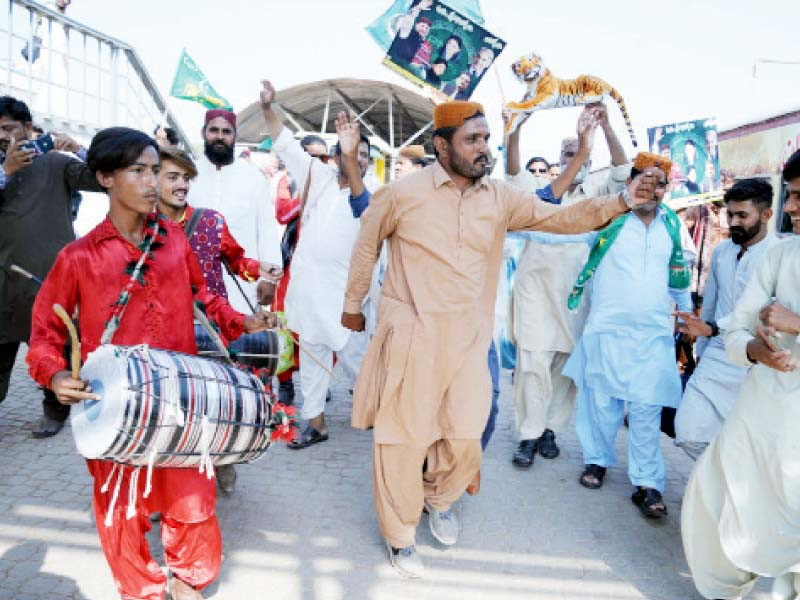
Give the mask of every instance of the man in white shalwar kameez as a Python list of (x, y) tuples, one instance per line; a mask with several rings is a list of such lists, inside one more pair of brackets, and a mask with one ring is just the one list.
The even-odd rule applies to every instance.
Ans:
[[(283, 162), (303, 193), (298, 241), (292, 260), (290, 281), (285, 302), (288, 327), (298, 334), (301, 345), (299, 374), (303, 400), (301, 417), (310, 421), (299, 437), (290, 444), (289, 448), (302, 448), (329, 439), (324, 417), (325, 401), (335, 354), (349, 377), (356, 378), (368, 341), (365, 333), (354, 333), (341, 326), (341, 300), (345, 293), (352, 249), (360, 228), (360, 221), (353, 216), (350, 201), (350, 187), (343, 169), (336, 169), (307, 154), (289, 130), (285, 128), (271, 106), (276, 91), (266, 80), (260, 97), (267, 130), (273, 140), (273, 149)], [(358, 151), (358, 161), (361, 177), (365, 175), (369, 159), (369, 141), (362, 137)], [(333, 161), (340, 163), (339, 154)]]
[[(202, 135), (204, 140), (204, 155), (196, 161), (198, 175), (193, 182), (187, 198), (190, 206), (213, 209), (223, 214), (232, 235), (244, 249), (247, 256), (276, 265), (281, 265), (280, 236), (274, 210), (274, 202), (267, 183), (262, 173), (247, 161), (234, 158), (234, 146), (236, 134), (236, 114), (223, 110), (209, 110), (206, 114)], [(225, 271), (224, 276), (226, 290), (231, 304), (236, 310), (245, 314), (251, 314), (251, 305), (271, 303), (274, 292), (274, 282), (263, 280), (255, 282), (237, 281)]]
[(681, 326), (682, 331), (698, 336), (697, 352), (700, 362), (688, 382), (675, 419), (676, 443), (696, 460), (716, 435), (733, 406), (748, 370), (733, 363), (726, 356), (723, 335), (728, 328), (733, 310), (751, 276), (767, 249), (778, 242), (778, 238), (766, 230), (772, 215), (773, 188), (766, 180), (756, 178), (738, 181), (724, 196), (730, 223), (730, 238), (723, 241), (714, 249), (706, 285), (702, 313), (700, 319), (690, 313), (678, 313), (686, 324)]
[[(773, 600), (795, 600), (800, 597), (800, 437), (797, 432), (800, 419), (800, 372), (797, 368), (800, 350), (800, 237), (796, 236), (774, 246), (767, 251), (736, 307), (725, 340), (728, 356), (733, 362), (750, 370), (731, 413), (717, 436), (697, 462), (689, 481), (683, 503), (681, 528), (685, 554), (697, 588), (706, 599), (741, 599), (752, 589), (758, 576), (774, 577)], [(790, 158), (783, 170), (789, 194), (783, 210), (791, 217), (795, 234), (800, 233), (800, 150)]]

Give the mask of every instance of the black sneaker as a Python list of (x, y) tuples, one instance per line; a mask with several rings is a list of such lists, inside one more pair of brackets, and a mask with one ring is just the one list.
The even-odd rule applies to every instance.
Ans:
[(546, 459), (554, 459), (560, 454), (560, 450), (555, 441), (556, 436), (553, 431), (549, 429), (546, 429), (538, 441), (538, 451), (541, 456)]
[(537, 450), (538, 440), (531, 439), (529, 440), (522, 440), (513, 456), (512, 461), (514, 465), (526, 468), (532, 466), (534, 460), (534, 456)]

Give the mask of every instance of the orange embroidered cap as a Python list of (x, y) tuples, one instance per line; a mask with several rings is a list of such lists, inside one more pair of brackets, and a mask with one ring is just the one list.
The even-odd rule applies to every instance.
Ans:
[(480, 103), (468, 101), (460, 101), (456, 100), (438, 104), (434, 109), (434, 130), (450, 127), (460, 127), (469, 118), (474, 116), (478, 113), (485, 114), (483, 107)]
[(658, 154), (646, 152), (639, 152), (635, 157), (633, 166), (638, 172), (643, 172), (648, 168), (656, 167), (662, 170), (668, 178), (672, 167), (672, 161)]
[(401, 157), (412, 159), (419, 159), (425, 157), (425, 150), (423, 145), (410, 145), (401, 149), (397, 154)]

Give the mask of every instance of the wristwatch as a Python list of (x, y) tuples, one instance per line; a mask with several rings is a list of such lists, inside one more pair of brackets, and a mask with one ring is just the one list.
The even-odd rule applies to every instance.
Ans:
[(720, 331), (718, 326), (716, 322), (714, 321), (707, 321), (706, 323), (711, 329), (711, 335), (708, 337), (713, 337), (718, 336)]
[(621, 191), (619, 197), (626, 205), (632, 211), (636, 206), (633, 201), (633, 200), (629, 194), (627, 188)]

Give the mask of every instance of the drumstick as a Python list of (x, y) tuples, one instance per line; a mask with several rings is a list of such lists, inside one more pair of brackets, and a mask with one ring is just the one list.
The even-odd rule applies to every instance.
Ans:
[(333, 379), (338, 380), (338, 379), (334, 374), (331, 369), (328, 368), (308, 350), (300, 343), (298, 338), (295, 333), (290, 330), (286, 326), (279, 322), (279, 328), (289, 333), (292, 338), (297, 345), (299, 349), (309, 356), (315, 363), (326, 371)]
[(203, 312), (195, 305), (194, 308), (194, 315), (209, 335), (212, 340), (227, 362), (232, 365), (234, 364), (227, 349), (217, 333), (211, 325)]
[(71, 375), (73, 379), (79, 379), (80, 369), (81, 354), (79, 337), (75, 326), (70, 317), (62, 306), (56, 303), (52, 307), (53, 311), (64, 323), (69, 333), (71, 340)]

